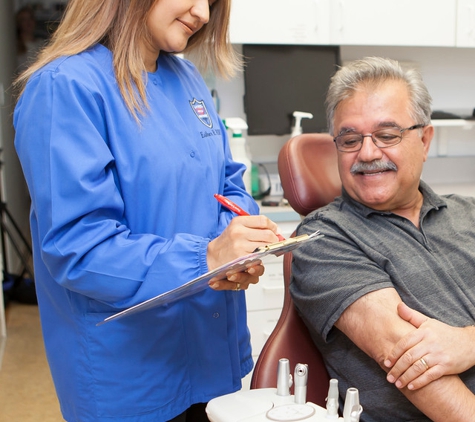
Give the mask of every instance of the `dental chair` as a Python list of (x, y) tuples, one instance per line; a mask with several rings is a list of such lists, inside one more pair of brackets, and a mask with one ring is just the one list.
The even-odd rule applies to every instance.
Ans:
[[(285, 197), (293, 209), (303, 217), (312, 211), (329, 203), (341, 193), (341, 185), (337, 165), (337, 153), (332, 137), (328, 134), (303, 134), (290, 139), (280, 151), (278, 159), (278, 168)], [(279, 359), (284, 358), (289, 359), (291, 370), (298, 363), (308, 364), (307, 400), (324, 408), (330, 379), (319, 351), (315, 346), (306, 327), (297, 312), (289, 292), (291, 274), (292, 252), (284, 254), (284, 280), (285, 292), (282, 312), (275, 328), (267, 340), (256, 363), (251, 381), (251, 389), (276, 387), (277, 381), (277, 370)]]

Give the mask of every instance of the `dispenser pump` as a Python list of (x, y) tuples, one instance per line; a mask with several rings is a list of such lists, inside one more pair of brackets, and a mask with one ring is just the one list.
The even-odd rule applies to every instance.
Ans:
[(312, 119), (313, 117), (312, 113), (298, 111), (294, 111), (293, 114), (295, 121), (295, 123), (293, 127), (292, 126), (291, 137), (293, 137), (302, 134), (301, 120), (304, 118)]

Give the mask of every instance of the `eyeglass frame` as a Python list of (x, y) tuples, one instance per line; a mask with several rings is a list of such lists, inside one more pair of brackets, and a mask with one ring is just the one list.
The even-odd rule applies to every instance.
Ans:
[(426, 124), (418, 124), (402, 129), (395, 127), (391, 127), (391, 129), (398, 129), (400, 132), (399, 141), (393, 144), (389, 145), (381, 146), (377, 145), (376, 141), (373, 136), (374, 133), (382, 131), (389, 128), (382, 128), (374, 131), (368, 134), (354, 133), (354, 135), (358, 135), (362, 137), (359, 143), (359, 148), (354, 150), (342, 150), (338, 148), (337, 138), (348, 134), (350, 133), (340, 134), (333, 138), (333, 140), (338, 151), (346, 153), (359, 152), (362, 148), (363, 143), (365, 137), (370, 137), (376, 147), (380, 149), (388, 148), (397, 145), (402, 142), (403, 136), (404, 131), (410, 131), (423, 128), (427, 126)]

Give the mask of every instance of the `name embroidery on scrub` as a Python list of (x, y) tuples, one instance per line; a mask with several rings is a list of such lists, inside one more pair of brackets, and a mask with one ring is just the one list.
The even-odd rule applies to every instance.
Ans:
[(191, 101), (189, 101), (191, 107), (194, 113), (198, 118), (206, 127), (211, 128), (213, 127), (213, 123), (210, 117), (205, 104), (203, 100), (199, 101), (195, 98)]

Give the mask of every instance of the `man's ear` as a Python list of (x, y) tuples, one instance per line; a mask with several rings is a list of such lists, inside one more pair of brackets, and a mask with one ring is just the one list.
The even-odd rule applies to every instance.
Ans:
[(426, 161), (429, 151), (432, 139), (433, 139), (434, 133), (434, 128), (432, 125), (428, 125), (423, 128), (423, 134), (421, 140), (423, 144), (424, 152), (424, 162)]

